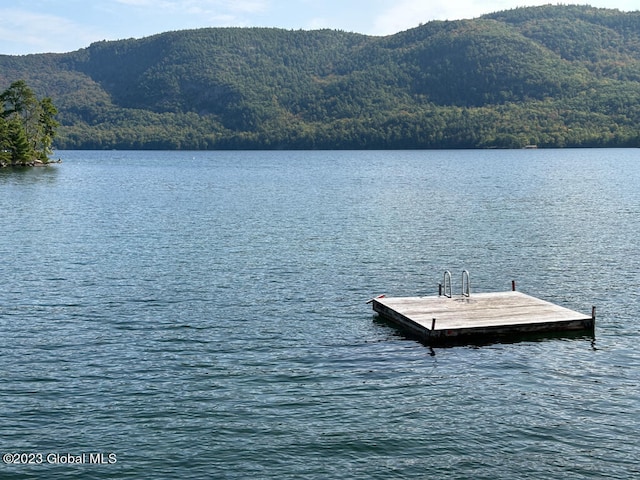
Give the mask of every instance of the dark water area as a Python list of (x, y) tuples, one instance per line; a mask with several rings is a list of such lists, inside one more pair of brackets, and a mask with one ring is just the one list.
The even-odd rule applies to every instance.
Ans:
[[(0, 431), (3, 479), (210, 478), (323, 478), (580, 479), (640, 477), (640, 332), (640, 149), (588, 150), (324, 152), (55, 152), (64, 163), (46, 168), (0, 171)], [(377, 295), (434, 295), (445, 268), (454, 272), (454, 293), (460, 271), (470, 270), (472, 291), (507, 291), (515, 279), (519, 290), (587, 314), (597, 305), (596, 337), (560, 338), (430, 349), (374, 316), (366, 300)]]

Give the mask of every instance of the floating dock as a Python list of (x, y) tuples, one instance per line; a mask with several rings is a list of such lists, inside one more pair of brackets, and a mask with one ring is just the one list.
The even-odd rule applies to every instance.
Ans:
[(552, 332), (578, 332), (593, 333), (595, 326), (595, 306), (589, 316), (516, 291), (513, 283), (512, 291), (470, 294), (468, 283), (465, 293), (463, 276), (463, 295), (453, 296), (449, 285), (449, 293), (444, 295), (419, 297), (390, 297), (382, 296), (369, 300), (375, 312), (429, 344), (450, 343), (458, 343), (499, 340), (501, 338)]

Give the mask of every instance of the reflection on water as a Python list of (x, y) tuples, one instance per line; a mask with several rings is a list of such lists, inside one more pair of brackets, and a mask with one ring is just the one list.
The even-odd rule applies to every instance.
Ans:
[(38, 167), (10, 167), (0, 168), (0, 185), (21, 185), (23, 186), (40, 183), (53, 183), (57, 177), (60, 164), (54, 164), (54, 165)]

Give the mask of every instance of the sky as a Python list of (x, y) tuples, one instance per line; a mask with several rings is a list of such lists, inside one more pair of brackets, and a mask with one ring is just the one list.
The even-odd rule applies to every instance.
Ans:
[[(84, 48), (97, 41), (144, 37), (168, 31), (207, 27), (274, 27), (305, 30), (328, 28), (371, 35), (389, 35), (435, 20), (452, 20), (476, 18), (484, 14), (518, 7), (550, 4), (549, 0), (265, 0), (0, 0), (0, 54), (19, 55), (34, 53), (68, 52)], [(640, 7), (638, 0), (587, 0), (583, 2), (560, 2), (564, 4), (589, 4), (594, 7), (618, 9), (622, 11), (638, 11)]]

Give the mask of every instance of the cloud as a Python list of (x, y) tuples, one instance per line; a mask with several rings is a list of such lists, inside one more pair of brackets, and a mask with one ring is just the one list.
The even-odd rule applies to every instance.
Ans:
[[(550, 4), (550, 0), (527, 0), (521, 2), (517, 0), (449, 0), (442, 2), (437, 2), (421, 0), (398, 0), (393, 2), (391, 6), (379, 12), (373, 20), (372, 34), (387, 35), (418, 26), (420, 24), (435, 20), (452, 20), (476, 18), (485, 14), (512, 9), (518, 6), (537, 6)], [(618, 0), (614, 2), (616, 6), (611, 5), (611, 0), (593, 0), (588, 3), (595, 7), (606, 8), (617, 8), (624, 11), (634, 11), (638, 10), (637, 0)]]
[(336, 27), (332, 20), (322, 17), (317, 17), (310, 19), (304, 27), (305, 28), (312, 30), (330, 28), (334, 28)]
[[(391, 34), (417, 26), (421, 23), (425, 23), (435, 20), (456, 20), (464, 18), (468, 19), (475, 18), (485, 14), (515, 8), (517, 2), (513, 0), (492, 0), (488, 2), (484, 0), (449, 0), (445, 2), (426, 2), (422, 0), (401, 0), (396, 2), (390, 7), (379, 13), (373, 21), (373, 29), (376, 34), (384, 35)], [(526, 5), (531, 6), (549, 4), (549, 0), (527, 0)]]
[[(50, 0), (44, 1), (24, 0), (12, 0), (13, 7), (0, 6), (0, 54), (17, 54), (51, 52), (67, 52), (85, 47), (96, 41), (148, 36), (166, 31), (205, 27), (240, 26), (260, 26), (290, 28), (334, 28), (374, 35), (393, 34), (435, 20), (474, 18), (487, 13), (514, 8), (525, 3), (530, 6), (548, 4), (549, 0), (416, 0), (158, 0)], [(637, 0), (591, 0), (591, 5), (630, 11), (638, 9)], [(0, 0), (2, 5), (10, 2)]]
[[(251, 25), (253, 17), (268, 9), (270, 0), (93, 0), (74, 9), (67, 4), (48, 14), (28, 14), (24, 10), (21, 15), (11, 12), (14, 21), (24, 17), (20, 24), (37, 26), (38, 35), (47, 39), (39, 42), (35, 39), (29, 40), (24, 36), (21, 40), (22, 46), (12, 49), (21, 53), (28, 51), (39, 52), (48, 51), (65, 52), (84, 47), (98, 40), (112, 40), (126, 38), (139, 38), (167, 31), (214, 26), (238, 26)], [(11, 30), (20, 31), (24, 28), (10, 26), (5, 33), (9, 37)], [(3, 42), (2, 49), (9, 54), (7, 43)], [(70, 0), (55, 0), (59, 3), (65, 3)], [(57, 24), (57, 29), (51, 28)], [(68, 20), (59, 15), (64, 15)]]
[(89, 43), (96, 39), (96, 31), (57, 15), (36, 13), (14, 8), (0, 9), (0, 16), (3, 20), (0, 26), (0, 42), (4, 44), (2, 53), (9, 54), (21, 54), (27, 52), (65, 52), (75, 49), (79, 41)]
[[(129, 13), (130, 17), (127, 23), (130, 29), (138, 32), (135, 36), (146, 35), (162, 31), (207, 26), (245, 26), (253, 23), (252, 18), (268, 10), (270, 0), (109, 0), (114, 4), (124, 7)], [(132, 18), (137, 19), (132, 22)]]
[(115, 2), (126, 6), (152, 9), (153, 11), (166, 10), (170, 10), (176, 12), (194, 14), (209, 14), (214, 13), (218, 15), (222, 12), (230, 12), (259, 13), (264, 11), (268, 8), (268, 4), (267, 0), (115, 0)]
[(441, 18), (446, 15), (446, 8), (445, 4), (438, 2), (439, 3), (426, 2), (418, 0), (403, 0), (394, 3), (391, 7), (379, 13), (373, 20), (373, 34), (386, 35), (396, 33), (400, 31), (415, 27), (422, 23)]

